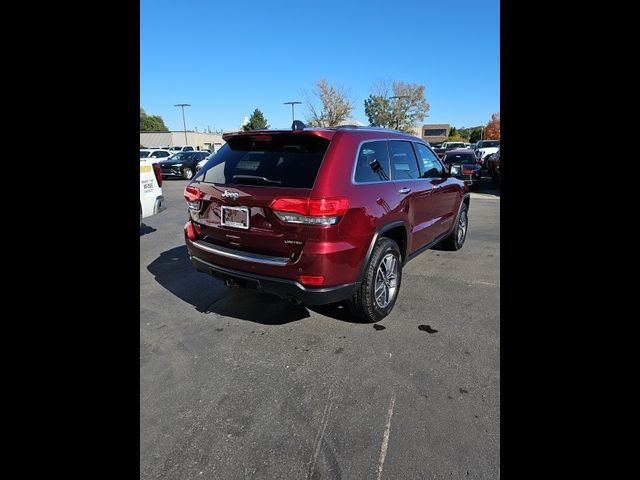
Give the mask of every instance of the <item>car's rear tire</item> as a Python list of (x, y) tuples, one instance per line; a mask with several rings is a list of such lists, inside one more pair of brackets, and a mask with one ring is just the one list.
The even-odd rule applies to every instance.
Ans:
[(184, 179), (189, 180), (193, 177), (193, 170), (189, 167), (185, 167), (182, 172), (183, 176)]
[(382, 237), (377, 240), (365, 270), (362, 281), (347, 304), (350, 311), (353, 315), (367, 322), (376, 322), (387, 316), (392, 310), (398, 296), (402, 277), (402, 257), (398, 246), (392, 239)]
[(449, 236), (441, 242), (441, 246), (448, 250), (453, 250), (451, 251), (459, 250), (463, 245), (467, 235), (468, 225), (468, 205), (465, 202), (461, 207), (455, 222), (455, 227)]

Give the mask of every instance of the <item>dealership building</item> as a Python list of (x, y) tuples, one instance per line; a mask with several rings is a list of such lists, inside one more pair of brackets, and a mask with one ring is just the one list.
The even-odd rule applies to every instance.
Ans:
[(220, 134), (186, 131), (186, 144), (185, 141), (185, 131), (171, 131), (169, 132), (140, 132), (140, 145), (149, 148), (154, 148), (170, 146), (176, 146), (191, 145), (197, 150), (203, 150), (207, 149), (213, 151), (217, 151), (225, 142)]
[(447, 141), (451, 128), (450, 124), (424, 124), (424, 125), (417, 127), (415, 132), (416, 136), (420, 137), (431, 145), (434, 146), (439, 146), (442, 142)]

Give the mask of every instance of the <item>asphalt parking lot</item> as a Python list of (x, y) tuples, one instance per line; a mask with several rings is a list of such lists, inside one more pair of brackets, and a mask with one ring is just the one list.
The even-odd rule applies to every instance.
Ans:
[(410, 262), (404, 269), (401, 289), (393, 313), (375, 325), (355, 322), (340, 306), (306, 308), (287, 304), (271, 296), (226, 287), (212, 277), (196, 272), (187, 257), (182, 231), (187, 215), (182, 193), (187, 181), (166, 179), (162, 186), (168, 210), (143, 220), (140, 236), (140, 479), (450, 479), (498, 479), (500, 456), (500, 309), (500, 194), (487, 178), (479, 192), (472, 193), (468, 237), (462, 250), (453, 252), (431, 249)]

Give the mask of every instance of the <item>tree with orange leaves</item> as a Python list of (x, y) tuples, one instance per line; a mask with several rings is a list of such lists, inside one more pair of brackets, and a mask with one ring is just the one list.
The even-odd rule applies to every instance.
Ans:
[(500, 112), (497, 113), (493, 113), (491, 117), (491, 121), (487, 125), (484, 130), (483, 139), (488, 140), (500, 140)]

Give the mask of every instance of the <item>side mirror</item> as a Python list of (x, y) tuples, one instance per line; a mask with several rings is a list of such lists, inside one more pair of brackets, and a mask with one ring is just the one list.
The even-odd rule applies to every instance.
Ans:
[(450, 166), (449, 173), (452, 177), (456, 177), (461, 175), (461, 171), (462, 169), (461, 165), (457, 164), (453, 164)]

